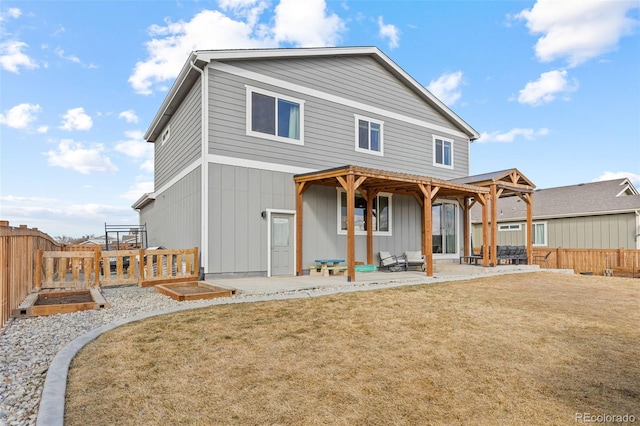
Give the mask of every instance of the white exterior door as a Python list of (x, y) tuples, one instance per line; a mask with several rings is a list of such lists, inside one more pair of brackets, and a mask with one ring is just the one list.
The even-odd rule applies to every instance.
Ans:
[(271, 275), (293, 275), (295, 267), (294, 262), (295, 257), (294, 246), (294, 226), (295, 224), (294, 215), (281, 213), (272, 213), (270, 223), (271, 230), (270, 234), (271, 238)]

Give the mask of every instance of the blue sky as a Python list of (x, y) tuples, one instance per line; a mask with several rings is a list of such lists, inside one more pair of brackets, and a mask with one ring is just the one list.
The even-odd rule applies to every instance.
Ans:
[(143, 193), (153, 191), (153, 148), (142, 137), (189, 52), (196, 49), (333, 46), (376, 46), (483, 135), (471, 148), (471, 174), (476, 174), (516, 167), (540, 189), (627, 176), (640, 187), (640, 3), (614, 0), (458, 1), (272, 0), (161, 1), (2, 1), (0, 7), (0, 218), (16, 226), (20, 224), (38, 228), (53, 236), (103, 235), (105, 224), (135, 224), (139, 218), (131, 206)]

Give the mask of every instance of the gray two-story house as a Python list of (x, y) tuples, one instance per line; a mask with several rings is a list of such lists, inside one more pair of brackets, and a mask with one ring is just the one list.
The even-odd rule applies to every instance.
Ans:
[(189, 57), (144, 136), (155, 145), (155, 188), (134, 204), (147, 228), (149, 244), (170, 247), (200, 247), (202, 269), (207, 277), (243, 275), (265, 276), (302, 274), (317, 258), (347, 258), (351, 280), (355, 261), (375, 263), (377, 252), (423, 251), (428, 258), (427, 275), (433, 260), (458, 258), (465, 248), (468, 229), (467, 207), (478, 200), (484, 207), (490, 191), (485, 187), (451, 181), (468, 176), (470, 143), (480, 134), (378, 49), (373, 47), (194, 51)]

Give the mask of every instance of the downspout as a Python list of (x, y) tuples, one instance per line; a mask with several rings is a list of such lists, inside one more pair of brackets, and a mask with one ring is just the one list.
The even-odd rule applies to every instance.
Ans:
[(201, 230), (200, 234), (201, 238), (200, 246), (201, 259), (200, 266), (201, 264), (202, 274), (206, 274), (209, 270), (209, 259), (208, 254), (209, 250), (208, 237), (208, 213), (209, 209), (208, 198), (208, 163), (207, 159), (208, 151), (208, 104), (207, 97), (208, 75), (208, 65), (203, 70), (194, 65), (194, 61), (191, 61), (189, 66), (201, 74), (201, 195)]

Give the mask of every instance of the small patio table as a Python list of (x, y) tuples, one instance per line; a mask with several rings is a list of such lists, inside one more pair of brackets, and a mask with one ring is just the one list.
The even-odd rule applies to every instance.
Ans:
[(345, 260), (343, 259), (316, 259), (315, 261), (316, 265), (319, 265), (322, 276), (328, 276), (331, 271), (328, 267), (336, 268), (338, 267), (340, 263), (345, 262)]

